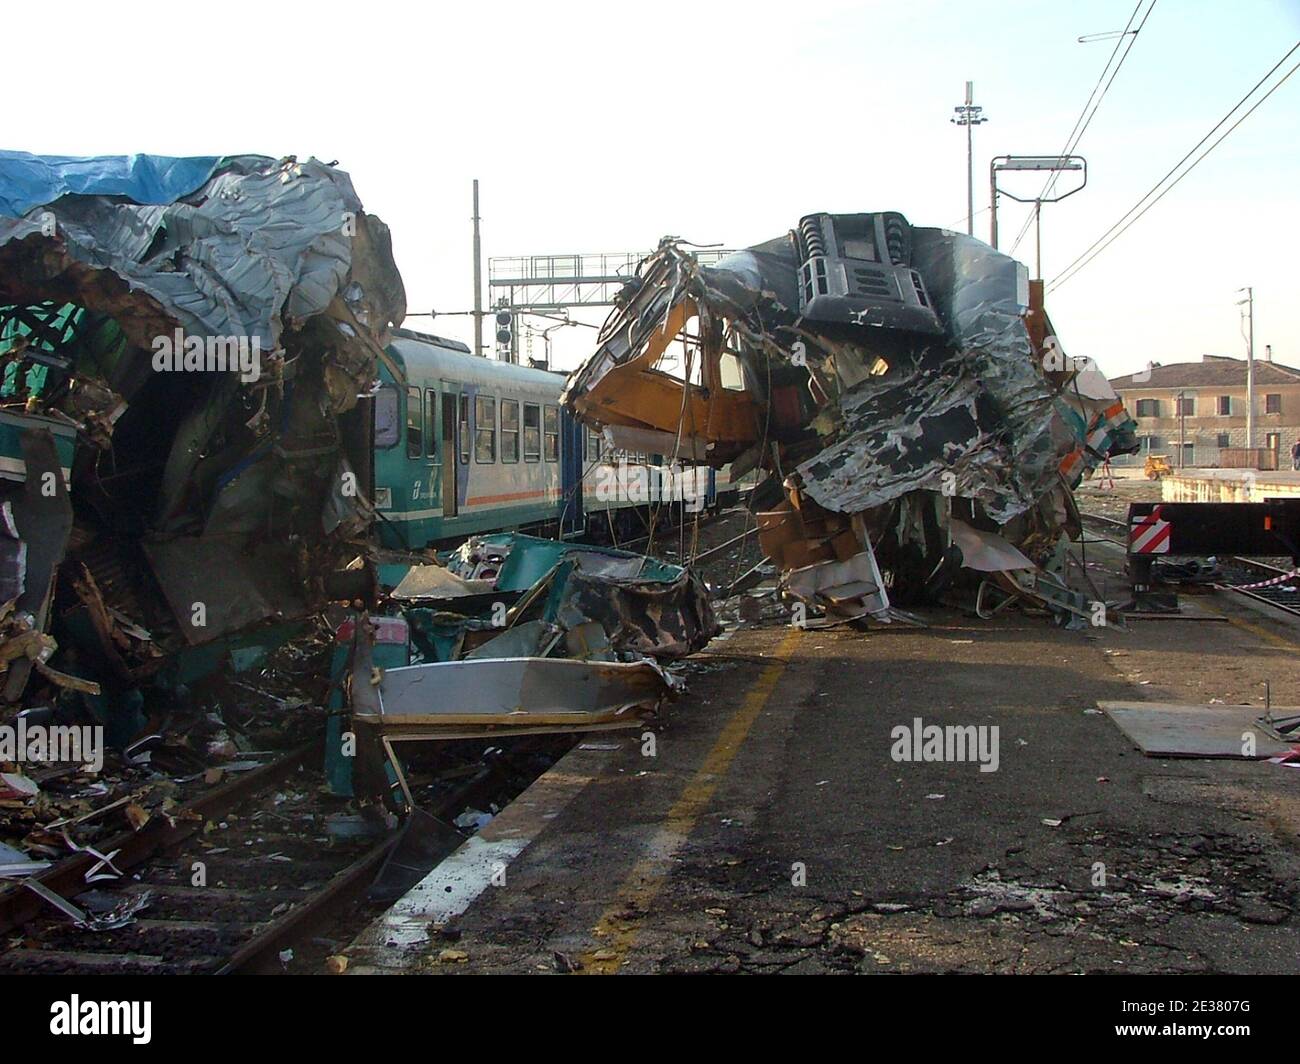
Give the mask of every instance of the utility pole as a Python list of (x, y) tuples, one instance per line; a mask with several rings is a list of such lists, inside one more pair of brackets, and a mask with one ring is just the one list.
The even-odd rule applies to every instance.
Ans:
[(1177, 464), (1179, 468), (1184, 468), (1185, 462), (1185, 392), (1180, 390), (1177, 394), (1178, 413), (1179, 421), (1179, 447), (1178, 460)]
[(982, 116), (982, 107), (973, 104), (973, 81), (966, 81), (965, 104), (954, 108), (955, 116), (950, 119), (952, 123), (965, 127), (967, 140), (968, 227), (968, 234), (973, 236), (974, 199), (973, 188), (973, 126), (987, 122), (987, 118)]
[(474, 325), (474, 351), (477, 356), (483, 356), (483, 324), (480, 227), (479, 202), (479, 179), (473, 179), (473, 273), (474, 295), (473, 305)]
[(1255, 374), (1253, 344), (1253, 287), (1245, 287), (1237, 291), (1246, 293), (1246, 298), (1238, 301), (1238, 305), (1247, 307), (1245, 314), (1247, 329), (1245, 336), (1247, 343), (1247, 411), (1246, 444), (1248, 449), (1255, 448)]
[(1036, 268), (1035, 279), (1042, 280), (1041, 257), (1041, 213), (1042, 199), (1036, 199), (1034, 206), (1034, 220), (1036, 235)]

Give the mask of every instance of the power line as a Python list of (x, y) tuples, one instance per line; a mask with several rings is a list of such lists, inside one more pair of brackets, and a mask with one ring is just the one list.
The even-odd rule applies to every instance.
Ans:
[(1277, 62), (1159, 181), (1089, 247), (1050, 282), (1049, 291), (1058, 288), (1094, 259), (1171, 190), (1300, 68), (1300, 61), (1294, 65), (1180, 174), (1165, 187), (1161, 188), (1169, 178), (1219, 130), (1300, 47), (1299, 40)]
[[(1152, 0), (1136, 29), (1130, 30), (1145, 0), (1138, 1), (1123, 31), (1118, 34), (1115, 46), (1069, 136), (1064, 147), (1057, 157), (1064, 157), (1074, 152), (1119, 72), (1158, 0)], [(1012, 256), (1029, 230), (1034, 217), (1031, 213), (1026, 219), (1011, 248)], [(1046, 199), (1060, 178), (1060, 172), (1052, 172), (1047, 179), (1039, 198)], [(1124, 49), (1112, 71), (1111, 66), (1122, 45)]]
[[(965, 213), (961, 218), (952, 223), (947, 224), (942, 228), (953, 230), (959, 225), (967, 220)], [(989, 206), (975, 210), (974, 217), (978, 218), (982, 215), (989, 212), (991, 209)]]

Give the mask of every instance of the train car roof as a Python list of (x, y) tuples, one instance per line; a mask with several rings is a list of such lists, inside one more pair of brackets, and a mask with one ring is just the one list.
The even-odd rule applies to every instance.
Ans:
[(429, 375), (467, 383), (473, 383), (491, 387), (502, 387), (528, 385), (546, 389), (558, 396), (565, 375), (473, 355), (465, 344), (439, 337), (402, 330), (394, 330), (394, 338), (388, 347), (389, 353), (397, 357), (408, 372), (417, 366)]

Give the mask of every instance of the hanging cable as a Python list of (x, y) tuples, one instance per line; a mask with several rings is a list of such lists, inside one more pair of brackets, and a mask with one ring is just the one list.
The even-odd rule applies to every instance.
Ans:
[(1300, 47), (1299, 40), (1288, 51), (1170, 170), (1117, 221), (1049, 283), (1048, 291), (1052, 291), (1064, 284), (1098, 256), (1152, 207), (1169, 192), (1300, 68), (1300, 61), (1295, 64), (1173, 180), (1165, 184), (1258, 90)]
[[(1139, 0), (1124, 28), (1116, 39), (1116, 44), (1069, 136), (1064, 147), (1056, 158), (1064, 158), (1074, 152), (1114, 81), (1158, 0), (1152, 0), (1136, 29), (1130, 29), (1145, 0)], [(1061, 171), (1053, 171), (1048, 177), (1038, 198), (1045, 200), (1051, 193), (1060, 177)], [(1031, 227), (1034, 217), (1032, 213), (1027, 217), (1008, 254), (1013, 255)], [(1122, 46), (1123, 52), (1107, 80), (1107, 74)]]

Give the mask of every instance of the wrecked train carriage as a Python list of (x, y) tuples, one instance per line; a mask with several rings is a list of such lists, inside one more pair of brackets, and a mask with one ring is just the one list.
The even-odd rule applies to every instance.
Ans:
[[(104, 681), (112, 691), (135, 688), (170, 663), (174, 679), (189, 679), (221, 661), (240, 641), (254, 647), (285, 635), (284, 623), (307, 616), (327, 597), (365, 586), (349, 541), (369, 522), (370, 421), (366, 402), (390, 327), (404, 316), (404, 293), (383, 222), (365, 214), (346, 174), (316, 161), (254, 157), (171, 159), (143, 156), (81, 160), (0, 153), (0, 356), (5, 366), (0, 398), (0, 465), (26, 559), (13, 570), (22, 586), (7, 615), (11, 630), (47, 627), (53, 594), (58, 594), (52, 638), (63, 645), (60, 668)], [(52, 461), (72, 491), (41, 495)], [(5, 698), (18, 698), (26, 669), (10, 665)]]
[(1107, 457), (1136, 450), (1134, 424), (1099, 371), (1063, 356), (1042, 305), (1042, 290), (1013, 259), (966, 235), (912, 226), (898, 213), (807, 216), (787, 235), (703, 268), (681, 244), (667, 239), (642, 265), (600, 333), (597, 350), (567, 382), (564, 401), (581, 419), (605, 426), (607, 434), (654, 432), (668, 455), (770, 474), (753, 498), (765, 551), (784, 571), (787, 589), (836, 616), (889, 618), (892, 605), (932, 600), (965, 567), (996, 574), (1007, 590), (1077, 614), (1080, 604), (1059, 579), (1061, 533), (1078, 527), (1070, 489)]
[[(704, 647), (720, 630), (705, 586), (693, 571), (626, 551), (511, 533), (473, 536), (439, 563), (412, 566), (391, 593), (394, 614), (351, 618), (338, 629), (333, 665), (335, 685), (325, 769), (337, 794), (393, 794), (385, 781), (395, 779), (412, 805), (397, 748), (403, 742), (643, 727), (683, 690), (683, 680), (669, 671), (670, 664)], [(357, 758), (345, 755), (341, 738), (345, 729), (358, 737)]]

